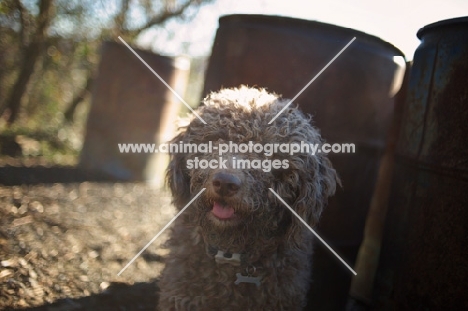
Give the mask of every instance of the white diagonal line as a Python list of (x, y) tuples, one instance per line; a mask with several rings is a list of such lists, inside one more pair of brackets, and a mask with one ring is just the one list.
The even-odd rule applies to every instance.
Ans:
[(137, 253), (117, 275), (118, 276), (120, 276), (137, 258), (155, 241), (172, 223), (190, 206), (206, 189), (207, 188), (202, 188), (200, 192), (180, 211), (165, 225), (163, 229), (161, 229), (159, 233), (154, 236), (142, 249), (141, 251)]
[(357, 273), (339, 256), (322, 238), (304, 221), (287, 203), (271, 188), (268, 189), (288, 208), (305, 226), (323, 243), (340, 261), (355, 275), (357, 275)]
[(163, 78), (153, 70), (136, 52), (119, 36), (120, 37), (118, 37), (127, 48), (145, 65), (162, 83), (188, 108), (205, 124), (207, 124), (186, 102), (181, 96), (179, 96), (177, 92), (162, 79)]
[(347, 49), (356, 38), (357, 37), (353, 37), (349, 43), (340, 51), (338, 53), (332, 60), (328, 62), (324, 68), (314, 77), (310, 81), (307, 85), (303, 87), (301, 91), (292, 99), (289, 102), (271, 121), (267, 124), (271, 124), (280, 114), (284, 112), (285, 109), (298, 97), (311, 85), (329, 66)]

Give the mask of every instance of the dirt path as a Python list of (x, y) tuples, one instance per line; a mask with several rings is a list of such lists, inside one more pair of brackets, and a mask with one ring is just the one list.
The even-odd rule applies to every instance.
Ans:
[(163, 266), (162, 260), (165, 250), (161, 245), (165, 237), (161, 237), (152, 245), (118, 278), (117, 274), (132, 257), (168, 222), (173, 214), (168, 193), (155, 190), (149, 186), (141, 183), (114, 184), (85, 182), (72, 184), (49, 184), (22, 186), (0, 187), (0, 310), (48, 310), (52, 311), (67, 310), (154, 310), (157, 302), (157, 278)]

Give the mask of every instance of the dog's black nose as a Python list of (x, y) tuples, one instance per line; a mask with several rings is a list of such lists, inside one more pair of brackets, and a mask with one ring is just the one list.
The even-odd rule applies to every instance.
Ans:
[(213, 176), (212, 183), (214, 190), (218, 195), (228, 197), (233, 195), (237, 193), (240, 188), (241, 184), (241, 180), (236, 176), (232, 174), (223, 172), (218, 172)]

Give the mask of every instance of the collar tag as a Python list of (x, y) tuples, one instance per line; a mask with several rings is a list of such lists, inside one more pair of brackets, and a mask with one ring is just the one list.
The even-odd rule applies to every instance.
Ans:
[(219, 250), (218, 250), (216, 255), (215, 256), (215, 262), (219, 264), (228, 263), (235, 266), (240, 266), (241, 262), (241, 254), (237, 253), (224, 253), (223, 251)]
[(260, 287), (261, 281), (261, 276), (256, 277), (246, 276), (245, 276), (240, 273), (236, 273), (236, 278), (235, 284), (238, 285), (241, 283), (252, 283), (256, 285), (258, 287)]

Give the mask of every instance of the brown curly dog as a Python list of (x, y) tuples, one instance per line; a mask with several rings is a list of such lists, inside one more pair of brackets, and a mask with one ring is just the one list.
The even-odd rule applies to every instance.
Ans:
[[(269, 189), (270, 187), (312, 227), (316, 224), (328, 197), (335, 192), (337, 176), (325, 154), (275, 152), (264, 151), (277, 144), (322, 144), (319, 133), (299, 109), (288, 107), (270, 126), (268, 122), (289, 102), (261, 89), (242, 87), (234, 89), (225, 89), (209, 95), (197, 112), (207, 124), (192, 116), (189, 124), (181, 129), (181, 133), (173, 139), (172, 144), (213, 144), (212, 153), (198, 151), (192, 153), (172, 152), (170, 164), (167, 171), (167, 179), (174, 198), (173, 202), (179, 211), (189, 203), (202, 189), (207, 188), (180, 216), (174, 223), (168, 245), (170, 251), (160, 281), (160, 310), (301, 310), (304, 305), (309, 282), (312, 248), (312, 234)], [(239, 150), (234, 149), (220, 156), (216, 147), (227, 146), (230, 142), (238, 144)], [(246, 151), (245, 146), (264, 145), (263, 152)]]

